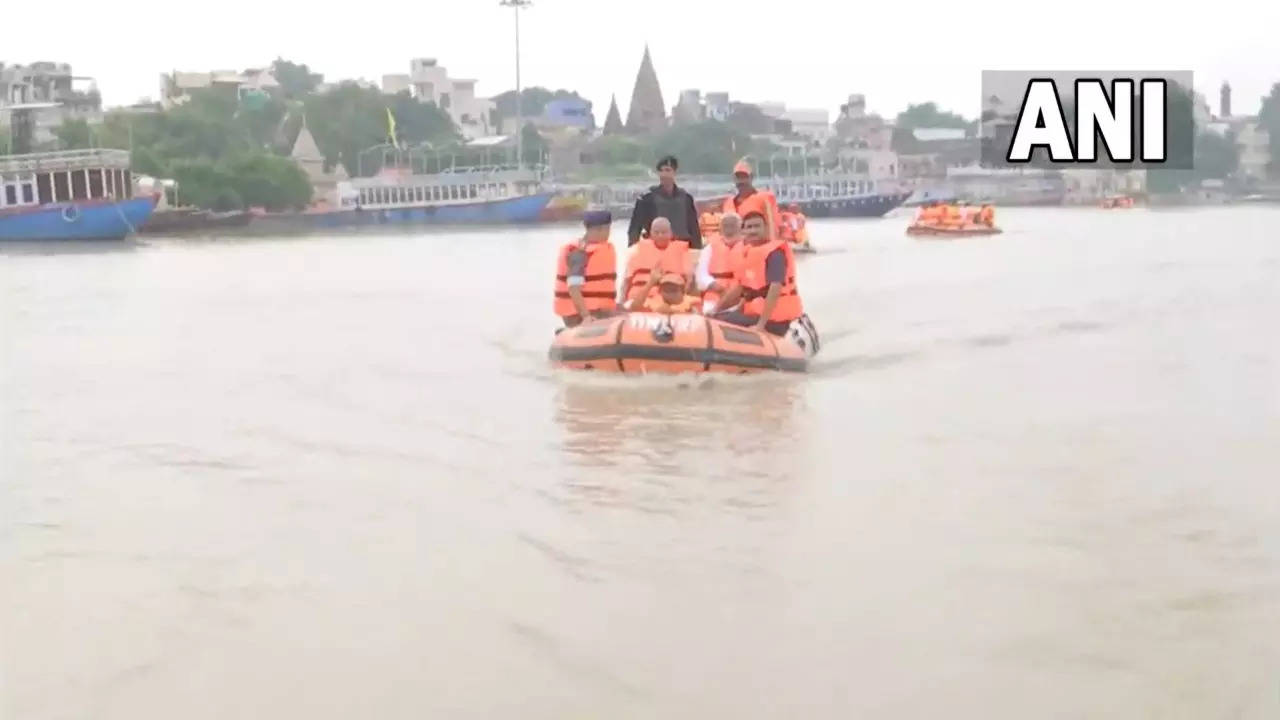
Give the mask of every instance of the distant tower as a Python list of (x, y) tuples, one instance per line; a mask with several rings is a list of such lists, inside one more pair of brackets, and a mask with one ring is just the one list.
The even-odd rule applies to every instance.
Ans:
[(1222, 119), (1231, 118), (1231, 88), (1228, 82), (1224, 81), (1220, 90), (1220, 115)]
[(657, 77), (652, 63), (648, 46), (646, 45), (640, 68), (634, 86), (626, 124), (627, 131), (634, 133), (657, 133), (666, 127), (665, 105)]
[(608, 135), (624, 133), (624, 127), (620, 115), (616, 101), (616, 96), (611, 96), (611, 103), (603, 128), (603, 134)]

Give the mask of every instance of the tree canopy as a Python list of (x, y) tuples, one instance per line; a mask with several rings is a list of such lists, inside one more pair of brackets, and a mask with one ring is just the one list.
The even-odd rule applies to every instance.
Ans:
[[(523, 117), (528, 118), (542, 114), (547, 104), (553, 100), (574, 99), (590, 103), (576, 92), (563, 89), (552, 90), (536, 86), (522, 89), (520, 94)], [(516, 94), (514, 90), (509, 90), (491, 98), (495, 104), (494, 113), (496, 123), (499, 127), (504, 119), (516, 117)], [(594, 129), (595, 124), (593, 115), (591, 124)]]
[(1260, 125), (1268, 132), (1270, 138), (1269, 149), (1270, 156), (1268, 166), (1271, 175), (1280, 175), (1280, 82), (1276, 82), (1272, 87), (1269, 93), (1262, 101), (1258, 116)]
[(907, 129), (922, 128), (970, 128), (972, 123), (960, 115), (952, 112), (941, 110), (934, 101), (917, 104), (910, 104), (907, 109), (899, 113), (895, 122), (896, 127)]

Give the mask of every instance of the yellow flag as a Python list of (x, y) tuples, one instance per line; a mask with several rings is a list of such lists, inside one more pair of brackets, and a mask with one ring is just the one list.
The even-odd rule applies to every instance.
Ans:
[(396, 134), (396, 125), (394, 115), (389, 107), (386, 108), (388, 127), (388, 137), (391, 143), (394, 147), (399, 148), (398, 140)]

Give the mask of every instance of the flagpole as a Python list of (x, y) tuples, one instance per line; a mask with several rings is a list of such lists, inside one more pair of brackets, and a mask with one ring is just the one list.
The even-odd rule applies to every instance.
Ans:
[(513, 8), (515, 28), (515, 50), (516, 118), (517, 164), (518, 169), (523, 169), (523, 122), (520, 68), (520, 51), (519, 14), (521, 9), (532, 4), (532, 0), (500, 0), (500, 6)]

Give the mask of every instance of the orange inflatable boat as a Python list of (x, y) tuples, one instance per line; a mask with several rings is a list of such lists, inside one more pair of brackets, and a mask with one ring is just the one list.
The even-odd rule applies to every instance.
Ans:
[(913, 224), (907, 227), (906, 234), (914, 236), (947, 237), (959, 237), (995, 235), (1003, 232), (1000, 228), (977, 225), (971, 225), (956, 227)]
[[(549, 354), (552, 364), (561, 368), (631, 374), (660, 373), (695, 373), (710, 372), (741, 374), (769, 371), (805, 372), (808, 365), (808, 353), (795, 341), (695, 314), (668, 315), (635, 312), (597, 320), (560, 331), (553, 342)], [(810, 335), (811, 345), (816, 352), (816, 332)]]

